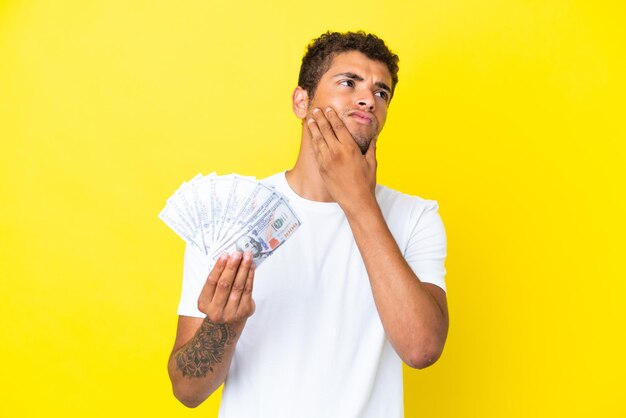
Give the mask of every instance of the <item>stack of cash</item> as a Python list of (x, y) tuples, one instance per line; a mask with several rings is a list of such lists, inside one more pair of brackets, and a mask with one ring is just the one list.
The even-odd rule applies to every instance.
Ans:
[(252, 252), (253, 260), (256, 267), (270, 255), (292, 235), (302, 223), (288, 203), (287, 199), (273, 188), (265, 185), (252, 177), (245, 177), (234, 174), (222, 176), (212, 173), (206, 176), (199, 174), (188, 182), (184, 182), (168, 200), (158, 217), (163, 221), (184, 240), (189, 244), (196, 247), (215, 261), (223, 252), (230, 253), (235, 251)]

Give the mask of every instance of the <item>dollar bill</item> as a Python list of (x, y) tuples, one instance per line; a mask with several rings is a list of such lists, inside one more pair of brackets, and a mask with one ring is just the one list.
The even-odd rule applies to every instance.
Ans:
[(212, 255), (214, 261), (224, 252), (231, 253), (234, 251), (251, 252), (253, 257), (253, 262), (257, 267), (289, 238), (297, 229), (301, 223), (297, 216), (284, 198), (279, 198), (262, 213), (262, 216), (257, 216), (252, 223), (248, 224), (221, 246), (215, 249)]
[(246, 251), (253, 253), (253, 261), (257, 266), (268, 257), (294, 233), (301, 223), (297, 215), (289, 205), (288, 200), (272, 187), (267, 186), (253, 178), (234, 174), (219, 176), (214, 172), (206, 176), (198, 175), (188, 182), (184, 182), (167, 201), (165, 207), (159, 214), (159, 218), (187, 243), (198, 248), (214, 260), (223, 252)]

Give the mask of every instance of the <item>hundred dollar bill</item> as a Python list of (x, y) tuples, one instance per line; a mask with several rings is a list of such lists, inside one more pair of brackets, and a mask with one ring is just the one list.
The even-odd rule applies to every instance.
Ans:
[(202, 237), (201, 239), (196, 239), (196, 241), (203, 241), (204, 252), (208, 255), (213, 244), (210, 238), (212, 235), (212, 225), (210, 217), (211, 212), (210, 187), (210, 182), (212, 178), (216, 177), (216, 173), (214, 172), (194, 181), (192, 186), (193, 199), (195, 203), (199, 228), (196, 232), (196, 235)]
[(193, 186), (194, 182), (203, 177), (198, 173), (195, 177), (188, 182), (184, 183), (175, 193), (175, 198), (178, 209), (183, 211), (182, 217), (186, 218), (195, 232), (200, 227), (198, 219), (197, 219), (195, 207), (193, 199)]
[(271, 188), (257, 182), (254, 188), (237, 209), (233, 215), (233, 219), (229, 227), (224, 232), (220, 241), (215, 244), (219, 246), (224, 242), (229, 240), (233, 234), (237, 234), (237, 232), (260, 216), (279, 198), (279, 195)]
[(214, 261), (224, 252), (230, 253), (234, 251), (251, 252), (253, 257), (253, 263), (257, 267), (290, 237), (297, 229), (301, 224), (300, 220), (284, 198), (278, 198), (267, 210), (263, 212), (263, 216), (257, 217), (254, 223), (249, 224), (221, 246), (214, 251), (212, 255)]
[(210, 239), (214, 244), (217, 240), (221, 232), (222, 222), (222, 218), (226, 209), (226, 205), (231, 188), (234, 175), (230, 174), (231, 175), (218, 176), (211, 179), (210, 184), (211, 213), (212, 233)]
[(218, 176), (213, 172), (207, 176), (197, 175), (188, 182), (184, 182), (167, 201), (165, 208), (159, 213), (159, 217), (187, 243), (198, 248), (210, 258), (215, 257), (225, 251), (249, 251), (253, 253), (255, 265), (258, 265), (282, 244), (300, 226), (300, 221), (284, 197), (272, 187), (265, 185), (253, 178), (236, 175)]
[(224, 238), (235, 222), (240, 208), (245, 202), (247, 198), (255, 189), (258, 183), (253, 177), (244, 177), (235, 175), (232, 182), (231, 187), (222, 218), (221, 223), (220, 233), (216, 240), (218, 242)]
[(186, 201), (181, 198), (181, 190), (186, 190), (189, 185), (185, 181), (174, 194), (167, 201), (165, 208), (159, 214), (159, 218), (164, 222), (185, 241), (204, 251), (204, 247), (202, 241), (197, 238), (196, 231), (196, 227), (193, 220), (190, 216), (190, 209), (185, 207)]

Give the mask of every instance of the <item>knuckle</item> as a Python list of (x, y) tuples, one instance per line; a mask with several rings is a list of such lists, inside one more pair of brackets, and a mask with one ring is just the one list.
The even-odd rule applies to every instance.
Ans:
[(217, 309), (209, 309), (209, 311), (205, 313), (213, 323), (219, 323), (223, 322), (223, 316), (224, 316), (222, 311)]
[(206, 315), (206, 311), (208, 307), (206, 303), (203, 299), (199, 299), (198, 302), (197, 306), (199, 311), (205, 313)]
[(333, 129), (337, 131), (337, 130), (341, 130), (344, 129), (345, 125), (340, 121), (337, 121), (333, 123)]
[(221, 274), (223, 270), (223, 266), (220, 266), (222, 267), (216, 265), (209, 273), (207, 280), (211, 279), (213, 280), (217, 280)]
[(247, 309), (243, 307), (240, 304), (239, 310), (238, 308), (236, 316), (239, 318), (246, 318), (249, 316), (247, 312)]
[(225, 313), (224, 318), (224, 322), (228, 323), (237, 322), (241, 317), (237, 309), (232, 309)]
[(254, 311), (252, 308), (253, 307), (249, 304), (241, 310), (241, 316), (244, 317), (248, 317), (252, 315)]
[(224, 279), (220, 280), (219, 280), (217, 284), (221, 289), (225, 289), (226, 290), (230, 289), (231, 285), (231, 283), (227, 280), (222, 280)]

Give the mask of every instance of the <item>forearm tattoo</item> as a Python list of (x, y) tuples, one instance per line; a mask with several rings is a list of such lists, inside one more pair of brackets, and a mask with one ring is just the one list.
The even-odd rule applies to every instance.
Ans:
[(236, 334), (227, 324), (216, 324), (206, 318), (203, 322), (199, 331), (182, 350), (177, 353), (176, 358), (177, 368), (182, 372), (183, 376), (195, 377), (199, 378), (206, 377), (209, 371), (213, 372), (213, 366), (222, 361), (226, 346), (232, 344)]

